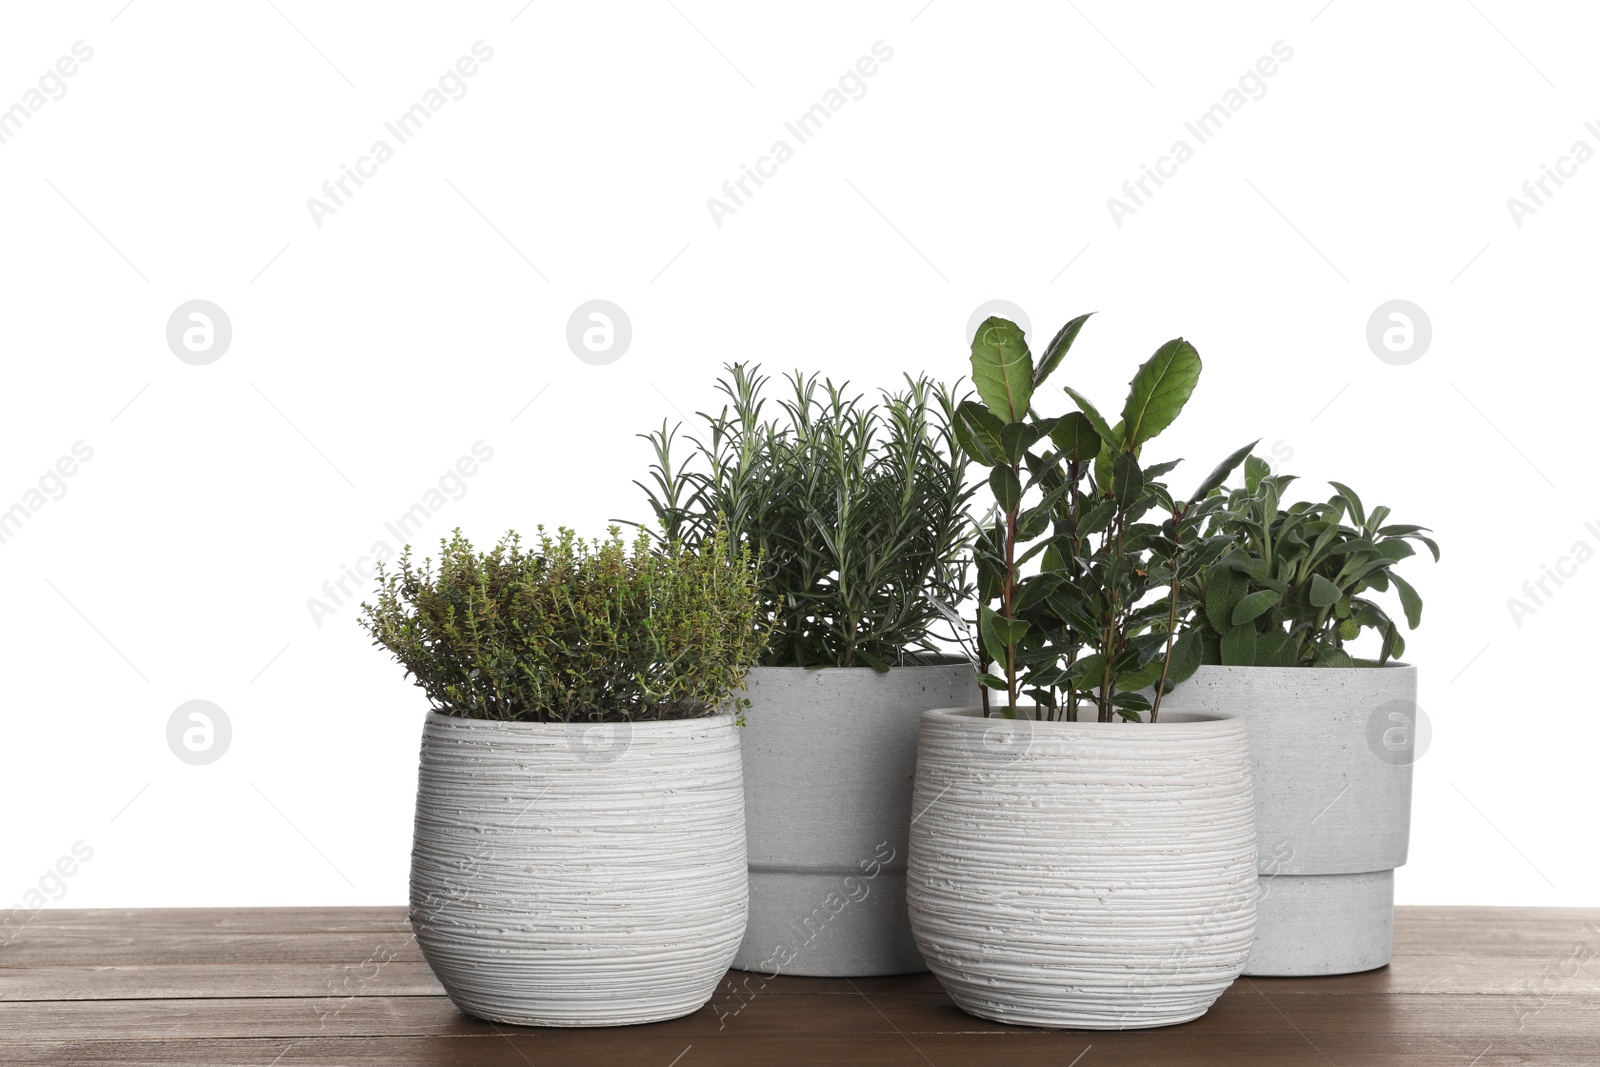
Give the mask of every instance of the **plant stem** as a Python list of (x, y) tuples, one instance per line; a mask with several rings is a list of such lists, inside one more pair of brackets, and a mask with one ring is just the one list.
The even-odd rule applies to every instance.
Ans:
[[(1002, 587), (1003, 614), (1008, 621), (1013, 618), (1013, 601), (1015, 574), (1015, 550), (1018, 512), (1015, 508), (1007, 511), (1005, 574)], [(1018, 713), (1015, 645), (1008, 640), (1006, 665), (1009, 703), (1008, 707), (1013, 717)], [(1012, 471), (1015, 476), (1018, 472), (1020, 464), (1013, 461)]]
[(1182, 547), (1181, 540), (1181, 523), (1185, 509), (1174, 509), (1174, 549), (1172, 557), (1173, 576), (1169, 599), (1169, 613), (1167, 634), (1162, 671), (1151, 710), (1151, 724), (1155, 724), (1158, 719), (1160, 705), (1169, 671), (1174, 639), (1180, 583), (1178, 559)]

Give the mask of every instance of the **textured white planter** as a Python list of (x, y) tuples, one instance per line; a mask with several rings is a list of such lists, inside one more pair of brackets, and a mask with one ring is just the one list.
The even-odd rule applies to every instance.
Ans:
[(731, 714), (696, 719), (604, 725), (505, 723), (429, 714), (423, 736), (411, 880), (411, 918), (420, 948), (453, 1001), (469, 1014), (497, 1022), (553, 1026), (605, 1026), (665, 1020), (694, 1012), (709, 1000), (743, 935), (748, 902), (739, 738)]
[(1203, 666), (1164, 700), (1162, 708), (1237, 716), (1249, 726), (1262, 878), (1256, 941), (1245, 973), (1257, 975), (1326, 975), (1369, 970), (1390, 962), (1393, 931), (1393, 870), (1407, 861), (1416, 709), (1416, 668), (1406, 664), (1380, 668), (1285, 668)]
[(1256, 910), (1257, 861), (1246, 730), (1239, 720), (1166, 713), (1158, 724), (1044, 723), (983, 717), (979, 708), (934, 710), (924, 715), (918, 755), (907, 893), (913, 932), (927, 962), (957, 1005), (971, 1014), (1008, 1023), (1059, 1028), (1128, 1029), (1181, 1023), (1201, 1016), (1240, 973), (1250, 949)]
[(972, 665), (901, 666), (881, 674), (868, 668), (819, 669), (755, 668), (746, 678), (749, 707), (741, 739), (750, 877), (750, 920), (733, 966), (766, 974), (861, 976), (923, 972), (928, 969), (912, 937), (905, 904), (905, 871), (918, 731), (923, 711), (978, 701), (980, 693)]

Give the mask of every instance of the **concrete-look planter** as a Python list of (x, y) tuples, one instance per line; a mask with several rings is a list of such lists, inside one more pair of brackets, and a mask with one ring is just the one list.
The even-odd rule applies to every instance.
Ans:
[(607, 724), (508, 723), (428, 714), (422, 744), (411, 880), (411, 918), (421, 950), (455, 1004), (471, 1015), (498, 1022), (552, 1026), (605, 1026), (659, 1021), (692, 1013), (709, 1001), (743, 934), (747, 904), (742, 780), (737, 729), (731, 714), (695, 719)]
[(1358, 972), (1389, 963), (1393, 936), (1393, 870), (1407, 861), (1416, 709), (1416, 668), (1404, 664), (1380, 668), (1292, 668), (1204, 666), (1163, 700), (1163, 709), (1234, 715), (1249, 727), (1262, 879), (1256, 941), (1244, 973), (1258, 975), (1320, 975)]
[(746, 679), (749, 707), (742, 739), (750, 877), (750, 920), (733, 966), (766, 974), (861, 976), (920, 972), (928, 970), (912, 938), (905, 907), (905, 871), (917, 737), (922, 712), (932, 708), (970, 703), (980, 698), (974, 668), (965, 661), (949, 665), (896, 667), (883, 674), (868, 668), (755, 668)]
[(1250, 949), (1256, 909), (1257, 858), (1246, 729), (1237, 719), (1163, 713), (1158, 724), (985, 719), (978, 708), (932, 710), (924, 716), (919, 746), (907, 892), (914, 935), (933, 972), (958, 1006), (971, 1014), (1008, 1023), (1058, 1028), (1130, 1029), (1181, 1023), (1202, 1015), (1240, 973)]

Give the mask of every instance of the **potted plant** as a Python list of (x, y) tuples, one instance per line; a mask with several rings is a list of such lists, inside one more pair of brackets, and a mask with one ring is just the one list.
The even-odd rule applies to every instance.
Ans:
[[(1365, 508), (1356, 492), (1337, 481), (1327, 502), (1281, 503), (1292, 476), (1268, 474), (1267, 464), (1253, 457), (1245, 465), (1244, 483), (1211, 518), (1211, 533), (1228, 538), (1230, 548), (1219, 560), (1187, 579), (1188, 624), (1201, 640), (1203, 666), (1169, 697), (1170, 706), (1195, 711), (1227, 711), (1250, 725), (1262, 882), (1256, 941), (1245, 973), (1264, 975), (1321, 975), (1367, 970), (1389, 963), (1393, 936), (1393, 871), (1406, 860), (1418, 710), (1416, 667), (1397, 662), (1405, 647), (1398, 625), (1374, 595), (1393, 591), (1410, 629), (1420, 624), (1422, 602), (1414, 588), (1392, 568), (1424, 545), (1437, 560), (1438, 547), (1421, 526), (1388, 523), (1388, 507)], [(1376, 648), (1371, 658), (1356, 658), (1348, 649), (1364, 632)]]
[(430, 560), (414, 567), (408, 546), (391, 573), (380, 572), (376, 604), (363, 605), (363, 625), (426, 693), (430, 705), (422, 740), (411, 881), (411, 919), (419, 946), (451, 998), (468, 1014), (497, 1022), (557, 1026), (619, 1025), (669, 1019), (696, 1011), (709, 1000), (743, 934), (747, 904), (741, 770), (735, 724), (738, 686), (765, 637), (750, 558), (714, 534), (700, 550), (653, 546), (645, 534), (628, 547), (614, 527), (608, 539), (588, 543), (564, 529), (550, 537), (541, 526), (536, 549), (526, 552), (515, 533), (481, 554), (458, 531), (442, 548), (436, 572)]
[(972, 345), (973, 378), (983, 403), (964, 403), (956, 411), (955, 431), (965, 452), (989, 469), (995, 519), (978, 538), (979, 629), (989, 689), (982, 705), (926, 712), (918, 749), (908, 888), (912, 929), (929, 965), (959, 1007), (981, 1017), (1034, 1026), (1121, 1029), (1178, 1023), (1202, 1015), (1239, 973), (1248, 954), (1254, 923), (1257, 865), (1246, 731), (1237, 718), (1164, 712), (1161, 696), (1200, 663), (1198, 634), (1177, 635), (1186, 581), (1223, 551), (1225, 539), (1200, 534), (1222, 499), (1216, 491), (1249, 448), (1228, 457), (1187, 499), (1174, 496), (1162, 480), (1175, 463), (1141, 464), (1142, 447), (1174, 421), (1198, 382), (1202, 362), (1192, 346), (1179, 338), (1162, 346), (1134, 375), (1119, 424), (1111, 425), (1086, 398), (1068, 388), (1078, 412), (1041, 418), (1032, 405), (1080, 332), (1086, 315), (1062, 327), (1036, 365), (1018, 326), (1000, 317), (984, 321)]
[(750, 920), (734, 966), (763, 974), (859, 976), (925, 971), (905, 914), (904, 879), (918, 717), (928, 708), (975, 701), (979, 690), (970, 658), (944, 654), (942, 629), (971, 589), (963, 556), (970, 529), (965, 461), (951, 439), (949, 391), (920, 378), (870, 404), (844, 387), (796, 372), (774, 408), (767, 408), (759, 367), (734, 363), (720, 384), (727, 406), (707, 416), (681, 464), (673, 455), (676, 430), (647, 435), (657, 455), (647, 495), (666, 538), (695, 546), (725, 527), (732, 543), (760, 556), (762, 610), (774, 617), (771, 641), (745, 682), (750, 709), (742, 736), (750, 874)]

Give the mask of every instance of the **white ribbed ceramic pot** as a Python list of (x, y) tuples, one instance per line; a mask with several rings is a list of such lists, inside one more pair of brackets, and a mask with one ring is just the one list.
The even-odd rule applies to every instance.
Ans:
[(924, 972), (927, 968), (912, 937), (905, 904), (905, 870), (918, 731), (923, 711), (978, 700), (977, 674), (969, 661), (951, 664), (896, 667), (882, 674), (869, 668), (754, 668), (745, 679), (750, 704), (740, 742), (744, 769), (751, 920), (733, 966), (767, 975), (864, 976)]
[(693, 1013), (709, 1000), (743, 936), (747, 907), (746, 857), (739, 739), (732, 714), (693, 719), (593, 725), (496, 722), (428, 714), (422, 744), (411, 880), (411, 918), (420, 949), (456, 1005), (471, 1015), (498, 1022), (550, 1026), (606, 1026), (659, 1021)]
[(1392, 955), (1394, 869), (1407, 861), (1417, 714), (1415, 666), (1397, 664), (1385, 667), (1328, 668), (1204, 666), (1163, 700), (1163, 709), (1238, 716), (1250, 729), (1261, 873), (1261, 891), (1256, 940), (1244, 973), (1255, 975), (1306, 976), (1359, 972), (1388, 964)]
[(1013, 1024), (1058, 1028), (1130, 1029), (1181, 1023), (1201, 1016), (1241, 972), (1250, 949), (1256, 910), (1257, 856), (1246, 730), (1241, 721), (1163, 712), (1157, 724), (985, 719), (977, 708), (935, 710), (925, 714), (919, 743), (907, 893), (913, 933), (932, 970), (958, 1006), (974, 1015)]

